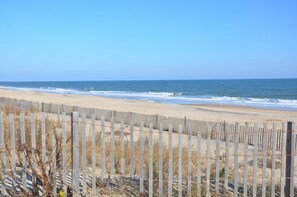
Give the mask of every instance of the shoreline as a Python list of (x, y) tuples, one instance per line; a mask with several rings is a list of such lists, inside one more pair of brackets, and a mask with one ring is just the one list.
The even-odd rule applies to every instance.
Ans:
[(157, 114), (165, 116), (182, 118), (185, 116), (190, 119), (206, 121), (222, 121), (222, 120), (230, 122), (262, 122), (267, 121), (269, 122), (274, 121), (278, 122), (285, 121), (292, 121), (297, 120), (297, 115), (296, 111), (283, 110), (267, 109), (256, 108), (247, 106), (239, 106), (215, 104), (210, 104), (190, 105), (154, 103), (140, 100), (132, 100), (117, 98), (107, 98), (98, 96), (84, 95), (62, 94), (47, 93), (27, 90), (10, 90), (0, 89), (0, 97), (5, 97), (15, 99), (22, 99), (30, 101), (44, 102), (48, 103), (61, 104), (85, 107), (119, 111), (128, 112), (132, 112), (144, 114)]

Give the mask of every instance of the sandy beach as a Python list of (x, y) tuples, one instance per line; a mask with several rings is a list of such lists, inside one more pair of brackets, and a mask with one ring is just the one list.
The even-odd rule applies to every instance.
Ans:
[(57, 104), (63, 104), (77, 106), (94, 108), (127, 112), (133, 112), (145, 114), (156, 114), (173, 117), (181, 117), (187, 116), (187, 118), (192, 119), (206, 121), (222, 121), (224, 120), (230, 122), (262, 122), (266, 121), (270, 122), (289, 121), (297, 121), (297, 115), (296, 111), (275, 110), (254, 108), (242, 106), (212, 105), (184, 105), (170, 104), (152, 103), (138, 100), (116, 99), (106, 98), (95, 96), (76, 95), (64, 94), (55, 94), (24, 90), (8, 90), (0, 89), (0, 97), (4, 97), (16, 99), (20, 99)]

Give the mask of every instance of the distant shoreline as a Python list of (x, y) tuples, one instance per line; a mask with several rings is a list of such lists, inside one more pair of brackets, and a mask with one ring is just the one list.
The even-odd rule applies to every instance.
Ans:
[(119, 111), (140, 113), (143, 114), (157, 114), (169, 117), (175, 117), (182, 118), (185, 116), (190, 119), (193, 119), (205, 121), (218, 121), (241, 122), (285, 121), (290, 121), (297, 120), (297, 114), (295, 111), (277, 110), (261, 109), (248, 107), (221, 105), (186, 105), (172, 104), (152, 103), (138, 100), (118, 99), (106, 98), (97, 96), (81, 95), (68, 95), (38, 92), (23, 90), (6, 90), (0, 89), (0, 97), (4, 97), (16, 99), (24, 99), (24, 100), (68, 105), (85, 107)]

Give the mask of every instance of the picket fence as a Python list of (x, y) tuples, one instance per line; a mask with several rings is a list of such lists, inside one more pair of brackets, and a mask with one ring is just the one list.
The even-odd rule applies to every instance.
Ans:
[[(22, 173), (27, 173), (28, 161), (23, 149), (17, 149), (16, 146), (25, 144), (26, 140), (31, 142), (31, 149), (35, 150), (40, 142), (41, 152), (41, 161), (45, 164), (51, 154), (51, 168), (55, 172), (61, 169), (62, 175), (62, 182), (53, 185), (53, 194), (56, 195), (57, 187), (62, 187), (66, 194), (68, 185), (71, 185), (74, 197), (86, 194), (98, 195), (96, 184), (97, 179), (103, 180), (108, 177), (113, 178), (117, 176), (129, 176), (139, 180), (139, 195), (155, 196), (156, 192), (160, 196), (181, 196), (202, 195), (221, 194), (223, 189), (235, 196), (292, 196), (296, 195), (294, 179), (296, 178), (295, 162), (296, 152), (296, 132), (294, 123), (246, 123), (242, 126), (238, 123), (232, 124), (224, 122), (214, 123), (205, 123), (205, 130), (193, 130), (192, 124), (180, 125), (176, 131), (171, 124), (168, 124), (168, 131), (164, 131), (162, 122), (157, 127), (157, 131), (151, 122), (147, 128), (142, 121), (139, 126), (135, 126), (132, 114), (129, 125), (123, 120), (119, 123), (115, 123), (115, 117), (111, 116), (109, 123), (104, 116), (93, 115), (88, 120), (85, 113), (72, 112), (70, 118), (66, 113), (58, 114), (59, 125), (55, 131), (46, 128), (46, 119), (52, 114), (40, 113), (24, 114), (26, 113), (4, 115), (6, 114), (1, 113), (0, 122), (1, 194), (5, 194), (7, 189), (5, 185), (8, 169), (16, 177), (17, 164), (22, 163)], [(154, 143), (158, 143), (158, 169), (155, 169), (154, 150)], [(30, 128), (30, 139), (26, 139), (27, 131), (24, 124), (29, 121)], [(28, 188), (26, 176), (22, 176), (22, 188)], [(115, 150), (120, 149), (120, 157), (115, 162)], [(61, 143), (62, 155), (57, 154), (59, 139)], [(48, 141), (51, 137), (51, 153), (47, 152)], [(177, 162), (173, 161), (174, 151), (177, 151)], [(71, 183), (67, 182), (68, 172), (71, 172)], [(124, 149), (127, 142), (129, 146), (128, 155)], [(37, 160), (37, 154), (32, 154), (32, 161)], [(57, 170), (57, 158), (62, 163)], [(87, 160), (87, 156), (91, 156), (91, 165)], [(10, 161), (10, 170), (6, 164), (6, 160)], [(67, 151), (67, 146), (71, 146), (71, 151)], [(17, 150), (21, 150), (22, 154), (16, 154)], [(185, 158), (184, 151), (185, 146), (187, 154)], [(91, 184), (86, 183), (90, 177)], [(158, 177), (153, 176), (156, 170)], [(9, 150), (9, 158), (7, 158), (7, 150)], [(128, 159), (129, 170), (126, 169)], [(11, 184), (16, 185), (13, 179)], [(5, 127), (7, 121), (9, 127)], [(56, 134), (60, 128), (60, 134)], [(33, 169), (35, 164), (31, 162)], [(276, 169), (279, 162), (279, 170)], [(185, 167), (187, 172), (183, 173)], [(259, 170), (261, 174), (259, 181)], [(20, 135), (16, 135), (19, 130)], [(71, 160), (67, 158), (71, 155)], [(54, 173), (54, 178), (58, 175)]]

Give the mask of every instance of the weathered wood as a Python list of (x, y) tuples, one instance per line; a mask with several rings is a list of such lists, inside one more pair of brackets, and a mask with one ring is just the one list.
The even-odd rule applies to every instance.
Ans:
[(154, 124), (150, 123), (149, 128), (149, 197), (153, 197), (153, 142), (154, 144), (153, 139), (153, 125)]
[(105, 124), (104, 126), (105, 122), (105, 119), (102, 115), (101, 120), (101, 179), (103, 180), (105, 177)]
[(26, 175), (27, 165), (26, 154), (27, 154), (25, 149), (26, 143), (25, 128), (25, 124), (24, 113), (20, 113), (20, 124), (21, 140), (22, 150), (21, 154), (22, 162), (22, 185), (24, 190), (26, 191), (27, 189), (27, 182)]
[(288, 122), (287, 125), (287, 132), (286, 151), (286, 179), (285, 192), (285, 196), (294, 196), (294, 163), (295, 149), (295, 145), (294, 143), (295, 139), (295, 135), (293, 131), (293, 129), (294, 127), (292, 122)]
[(79, 116), (78, 112), (72, 112), (71, 115), (71, 127), (72, 145), (72, 184), (73, 196), (78, 197), (79, 197), (80, 194), (79, 189)]
[(163, 129), (163, 125), (161, 122), (159, 125), (159, 195), (160, 197), (163, 196), (163, 134), (162, 136)]
[(115, 172), (115, 167), (114, 156), (115, 148), (114, 133), (114, 118), (112, 115), (111, 120), (111, 149), (110, 160), (110, 164), (111, 176), (114, 176)]
[(169, 153), (169, 157), (168, 170), (168, 197), (171, 197), (172, 195), (172, 182), (173, 184), (172, 179), (173, 179), (172, 162), (172, 154), (173, 156), (172, 147), (172, 126), (173, 125), (169, 124), (169, 133), (168, 137), (169, 145), (168, 149)]
[[(63, 189), (64, 193), (67, 193), (67, 148), (66, 144), (67, 140), (66, 125), (66, 115), (64, 111), (62, 114), (62, 171)], [(44, 144), (45, 142), (45, 127), (43, 132), (42, 130), (42, 133), (42, 139), (44, 139)], [(43, 114), (42, 121), (43, 123), (44, 121), (44, 112)], [(44, 151), (44, 155), (45, 153), (45, 149)], [(45, 157), (45, 155), (43, 157), (44, 159)]]
[(254, 131), (253, 129), (254, 137), (253, 135), (254, 143), (253, 160), (253, 197), (256, 197), (257, 193), (257, 166), (258, 150), (258, 138), (259, 130), (258, 123), (254, 123)]
[(124, 151), (124, 143), (125, 145), (124, 138), (124, 120), (121, 120), (121, 143), (120, 141), (121, 145), (121, 174), (123, 175), (125, 172), (125, 160), (124, 156), (125, 158)]
[(263, 130), (263, 140), (262, 157), (263, 160), (262, 161), (263, 165), (262, 170), (262, 197), (266, 197), (266, 170), (267, 164), (266, 166), (267, 162), (267, 132), (268, 132), (267, 128), (267, 124), (266, 121), (263, 125), (264, 129)]
[(52, 192), (53, 196), (57, 196), (57, 192), (56, 177), (57, 172), (56, 161), (57, 163), (56, 156), (57, 156), (56, 153), (57, 146), (56, 145), (56, 136), (54, 132), (52, 134), (52, 185), (53, 183)]
[(197, 196), (201, 196), (201, 159), (202, 155), (201, 146), (201, 135), (200, 131), (197, 131)]
[(286, 157), (286, 138), (287, 138), (286, 136), (287, 134), (285, 126), (286, 126), (284, 122), (282, 124), (282, 134), (281, 132), (282, 137), (282, 141), (281, 156), (281, 186), (280, 188), (281, 192), (280, 192), (282, 197), (286, 196), (285, 195), (285, 187), (286, 179), (285, 175)]
[(188, 165), (187, 163), (188, 167), (188, 175), (187, 173), (188, 179), (188, 188), (187, 195), (190, 196), (191, 196), (192, 185), (191, 187), (192, 180), (191, 169), (192, 161), (191, 163), (192, 151), (191, 141), (192, 135), (192, 129), (190, 124), (187, 125), (188, 139), (188, 143), (187, 141), (188, 147), (188, 160), (187, 158)]
[(15, 188), (16, 186), (15, 179), (16, 181), (16, 158), (15, 141), (15, 131), (14, 120), (14, 116), (11, 112), (9, 115), (9, 128), (10, 132), (11, 146), (11, 151), (10, 149), (11, 157), (11, 167), (12, 183), (12, 187)]
[(229, 169), (229, 125), (226, 123), (225, 122), (224, 129), (226, 136), (225, 151), (225, 176), (224, 185), (225, 189), (229, 190), (228, 189), (228, 185)]
[(0, 154), (1, 162), (0, 160), (1, 164), (0, 174), (1, 178), (1, 194), (6, 195), (7, 191), (6, 193), (4, 182), (5, 184), (5, 172), (6, 164), (5, 149), (4, 136), (5, 138), (4, 123), (4, 117), (2, 112), (0, 112), (0, 150), (1, 156)]
[(182, 125), (179, 125), (178, 134), (178, 196), (181, 197), (182, 195), (182, 170), (183, 172), (182, 167)]
[(87, 165), (86, 158), (86, 116), (84, 112), (82, 115), (82, 140), (81, 138), (82, 142), (82, 167), (83, 179), (82, 183), (83, 189), (83, 193), (86, 193), (87, 185), (86, 181), (87, 175), (86, 170), (87, 166), (85, 165)]
[(239, 125), (240, 124), (236, 123), (235, 127), (235, 131), (234, 148), (234, 197), (237, 197), (238, 195), (238, 178), (239, 174), (238, 171), (239, 167), (238, 162), (238, 151), (239, 135)]
[(243, 196), (246, 197), (247, 197), (247, 190), (248, 174), (248, 144), (249, 132), (248, 134), (249, 127), (248, 123), (245, 123), (244, 132), (244, 175), (243, 179), (244, 187)]
[(210, 197), (210, 161), (211, 163), (210, 158), (210, 143), (211, 131), (211, 127), (210, 123), (208, 123), (207, 134), (207, 140), (206, 157), (206, 196), (209, 197)]
[(216, 129), (216, 175), (215, 190), (217, 195), (219, 195), (219, 184), (220, 174), (219, 176), (220, 168), (219, 164), (220, 154), (220, 140), (221, 132), (220, 128), (221, 129), (219, 124), (217, 124)]
[[(43, 111), (41, 114), (41, 150), (42, 160), (42, 164), (45, 165), (46, 161), (46, 133), (45, 118), (45, 114)], [(63, 128), (63, 123), (62, 126)]]
[(271, 161), (272, 159), (271, 174), (271, 196), (274, 197), (275, 195), (275, 162), (276, 146), (277, 140), (276, 136), (277, 132), (276, 127), (276, 123), (273, 123), (272, 136), (272, 157)]
[(35, 114), (33, 113), (30, 114), (31, 118), (30, 116), (31, 133), (31, 140), (32, 156), (31, 155), (32, 159), (31, 165), (32, 163), (32, 168), (35, 169), (36, 167), (36, 157), (35, 153), (36, 149), (36, 135), (35, 120)]
[(135, 114), (131, 113), (130, 129), (130, 177), (134, 177), (134, 115)]
[(92, 136), (92, 190), (93, 196), (96, 196), (96, 173), (95, 175), (96, 169), (96, 140), (97, 136), (96, 132), (95, 128), (96, 129), (95, 123), (96, 119), (95, 121), (95, 116), (93, 113), (92, 116), (91, 128)]
[(144, 192), (144, 160), (143, 156), (144, 152), (143, 141), (143, 127), (144, 123), (142, 122), (141, 121), (140, 130), (139, 140), (140, 144), (140, 193), (143, 194)]

